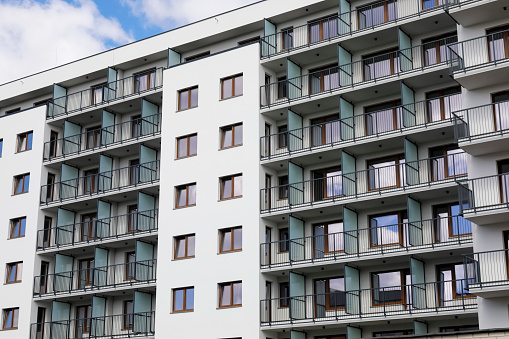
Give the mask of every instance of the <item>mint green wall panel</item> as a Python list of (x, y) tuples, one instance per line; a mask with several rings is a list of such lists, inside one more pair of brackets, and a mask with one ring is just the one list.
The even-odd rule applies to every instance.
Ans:
[(428, 332), (428, 327), (427, 323), (415, 320), (414, 321), (414, 335), (420, 335), (427, 334)]
[(338, 45), (338, 50), (339, 82), (340, 86), (348, 86), (352, 85), (353, 81), (352, 64), (352, 58), (351, 53), (346, 50), (342, 46)]
[(150, 230), (155, 228), (155, 218), (156, 198), (153, 196), (140, 192), (138, 194), (138, 208), (137, 229), (140, 231), (145, 231)]
[(340, 133), (341, 140), (350, 140), (354, 138), (354, 107), (352, 104), (341, 97), (339, 97), (340, 117), (341, 118)]
[(107, 85), (105, 89), (104, 90), (104, 100), (107, 101), (112, 100), (116, 98), (117, 85), (117, 81), (118, 71), (113, 68), (109, 67), (107, 71)]
[(74, 197), (78, 194), (76, 190), (78, 186), (79, 181), (78, 179), (79, 171), (77, 168), (64, 164), (61, 165), (60, 180), (60, 187), (57, 185), (55, 185), (55, 188), (61, 190), (59, 195), (62, 200), (67, 198)]
[(291, 331), (290, 334), (290, 339), (306, 339), (306, 333), (304, 332)]
[(409, 245), (418, 246), (423, 244), (423, 236), (421, 208), (421, 203), (411, 197), (407, 197), (407, 205), (408, 223)]
[(73, 241), (73, 232), (75, 220), (75, 213), (58, 207), (57, 214), (55, 241), (56, 245), (60, 245), (71, 244)]
[(92, 298), (92, 318), (90, 321), (90, 337), (97, 337), (104, 336), (105, 332), (106, 318), (105, 320), (106, 312), (106, 298), (94, 296)]
[(288, 201), (290, 205), (298, 205), (304, 203), (304, 193), (303, 172), (303, 168), (289, 161), (288, 166), (289, 189), (288, 192)]
[(407, 71), (413, 69), (412, 50), (412, 45), (411, 38), (404, 32), (398, 27), (398, 31), (399, 51), (400, 49), (399, 58), (401, 71)]
[(138, 281), (146, 281), (152, 279), (154, 262), (153, 264), (154, 252), (154, 245), (140, 241), (136, 241), (135, 251), (136, 255), (135, 262), (136, 260), (135, 269), (135, 276)]
[(290, 100), (296, 98), (302, 97), (302, 80), (301, 76), (302, 74), (302, 70), (300, 66), (291, 61), (292, 60), (287, 59), (287, 96)]
[(51, 304), (51, 322), (49, 331), (50, 331), (52, 339), (63, 339), (68, 338), (71, 330), (69, 327), (70, 312), (70, 304), (62, 302), (52, 301)]
[(300, 219), (296, 218), (292, 216), (289, 216), (289, 240), (290, 238), (289, 247), (289, 251), (290, 261), (299, 261), (304, 260), (305, 253), (304, 234), (304, 221)]
[(343, 177), (342, 178), (342, 191), (344, 195), (349, 196), (356, 194), (356, 158), (352, 155), (342, 150), (341, 155), (341, 165)]
[(72, 279), (73, 261), (73, 257), (68, 256), (59, 254), (55, 254), (55, 263), (54, 272), (55, 274), (53, 283), (54, 284), (53, 288), (55, 292), (60, 292), (69, 291), (72, 287)]
[(79, 170), (76, 167), (70, 166), (66, 164), (62, 164), (61, 167), (61, 174), (60, 179), (62, 182), (70, 180), (77, 179), (79, 174)]
[(181, 54), (171, 49), (168, 49), (168, 67), (170, 67), (178, 65), (181, 63)]
[(99, 174), (97, 179), (100, 192), (101, 191), (109, 190), (112, 188), (113, 172), (112, 173), (113, 167), (113, 158), (100, 154), (99, 165)]
[(144, 145), (140, 145), (139, 175), (139, 179), (141, 183), (145, 182), (149, 182), (157, 179), (157, 162), (156, 164), (157, 156), (157, 151)]
[(358, 253), (358, 213), (350, 209), (343, 205), (343, 216), (344, 238), (344, 249), (345, 253), (350, 254), (354, 254)]
[(63, 97), (67, 95), (67, 90), (66, 88), (56, 84), (54, 84), (53, 87), (53, 99), (55, 99)]
[(288, 142), (288, 148), (289, 152), (297, 150), (302, 150), (303, 146), (303, 120), (301, 116), (294, 112), (289, 109), (287, 111)]
[(350, 12), (351, 8), (350, 4), (348, 0), (339, 0), (338, 32), (340, 36), (341, 35), (348, 33), (351, 31), (351, 14)]
[(102, 111), (101, 140), (101, 145), (108, 145), (114, 142), (115, 140), (115, 114), (112, 113), (105, 110)]
[(81, 142), (81, 126), (77, 124), (73, 123), (69, 121), (64, 121), (63, 140), (62, 151), (63, 155), (74, 153), (76, 153), (80, 150)]
[(158, 120), (159, 106), (149, 101), (142, 99), (142, 106), (141, 115), (142, 119), (141, 124), (141, 135), (149, 135), (154, 133), (158, 131)]
[(104, 238), (110, 236), (111, 212), (111, 204), (105, 201), (99, 200), (97, 202), (97, 210), (96, 233), (97, 238)]
[(261, 42), (262, 56), (268, 56), (276, 53), (277, 49), (277, 45), (276, 26), (268, 20), (264, 19), (264, 36)]
[(108, 263), (108, 255), (109, 251), (106, 249), (95, 247), (94, 266), (94, 286), (104, 286), (107, 284), (108, 268), (107, 269)]
[(289, 286), (290, 306), (290, 319), (304, 319), (305, 317), (306, 305), (305, 294), (305, 276), (291, 272), (289, 274)]
[(55, 84), (53, 86), (53, 91), (52, 102), (49, 102), (47, 116), (54, 116), (66, 113), (67, 96), (66, 98), (67, 93), (67, 89), (59, 85)]
[(360, 339), (362, 336), (362, 331), (360, 328), (347, 325), (346, 330), (346, 339)]
[(411, 185), (416, 185), (420, 183), (420, 179), (419, 175), (420, 169), (420, 164), (418, 161), (418, 149), (417, 145), (413, 142), (406, 138), (405, 137), (404, 141), (405, 167), (404, 165), (406, 177), (404, 184)]
[(345, 291), (347, 291), (346, 297), (345, 312), (348, 314), (360, 314), (360, 273), (358, 269), (350, 266), (345, 265), (344, 271), (345, 287)]
[(416, 258), (410, 257), (410, 262), (411, 284), (411, 292), (412, 306), (418, 309), (422, 309), (426, 308), (427, 303), (426, 296), (425, 271), (425, 266), (424, 262)]
[(416, 117), (415, 98), (415, 94), (413, 90), (403, 82), (401, 82), (401, 102), (403, 106), (402, 114), (403, 126), (406, 127), (412, 127), (416, 125)]
[(133, 328), (133, 332), (146, 333), (151, 330), (152, 294), (135, 291), (134, 294), (134, 311)]

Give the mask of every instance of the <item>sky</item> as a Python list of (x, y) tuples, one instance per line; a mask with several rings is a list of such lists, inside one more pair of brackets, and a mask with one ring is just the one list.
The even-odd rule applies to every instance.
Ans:
[(259, 1), (260, 0), (0, 0), (0, 84), (4, 83), (54, 67), (109, 49), (151, 36), (211, 16)]

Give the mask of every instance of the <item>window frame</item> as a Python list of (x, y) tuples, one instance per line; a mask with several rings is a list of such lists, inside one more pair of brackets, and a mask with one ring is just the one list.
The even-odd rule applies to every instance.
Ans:
[[(25, 215), (24, 217), (22, 217), (10, 219), (10, 226), (9, 239), (14, 239), (21, 238), (25, 237), (26, 231), (26, 223), (27, 219)], [(19, 225), (19, 235), (17, 236), (13, 236), (14, 231), (16, 228), (18, 223)], [(23, 230), (23, 234), (20, 233), (22, 233), (21, 230), (22, 230), (21, 223), (23, 219), (25, 222), (25, 227)]]
[[(325, 307), (327, 311), (329, 311), (345, 309), (346, 305), (346, 288), (342, 291), (345, 295), (345, 306), (336, 306), (338, 307), (331, 306), (331, 298), (330, 285), (330, 281), (336, 279), (343, 279), (343, 288), (345, 288), (345, 278), (341, 276), (336, 276), (332, 277), (322, 278), (313, 279), (313, 293), (315, 297), (319, 295), (318, 291), (317, 293), (317, 288), (316, 283), (320, 281), (324, 281), (325, 283)], [(315, 312), (316, 314), (317, 299), (315, 298), (314, 304)]]
[(21, 107), (18, 107), (8, 110), (5, 111), (5, 115), (13, 114), (14, 113), (19, 112), (21, 111)]
[[(491, 93), (491, 100), (493, 109), (494, 129), (496, 131), (504, 131), (508, 129), (507, 123), (506, 122), (506, 126), (501, 126), (503, 125), (502, 120), (502, 115), (499, 110), (498, 115), (497, 112), (497, 105), (509, 101), (509, 90), (504, 90), (506, 91), (500, 91), (493, 93)], [(503, 100), (496, 100), (494, 99), (498, 96), (504, 96), (507, 97)], [(508, 114), (507, 110), (504, 115), (508, 116)], [(1, 155), (1, 150), (0, 152), (0, 157)]]
[[(26, 131), (28, 132), (18, 133), (17, 138), (16, 153), (20, 153), (32, 150), (33, 144), (33, 131)], [(31, 141), (29, 146), (29, 144), (29, 135), (31, 135)], [(24, 137), (25, 138), (24, 142), (22, 142), (22, 138)]]
[(294, 36), (294, 27), (292, 26), (281, 29), (281, 37), (282, 41), (281, 46), (282, 46), (282, 50), (288, 50), (293, 48), (294, 46), (294, 40), (293, 42)]
[[(330, 14), (325, 16), (311, 20), (307, 22), (308, 40), (311, 44), (319, 43), (320, 42), (329, 40), (332, 38), (338, 35), (333, 33), (329, 32), (329, 36), (325, 37), (324, 34), (324, 25), (330, 25), (330, 19), (337, 20), (337, 14)], [(318, 40), (314, 40), (312, 34), (312, 27), (318, 24)], [(336, 25), (337, 28), (337, 22)]]
[(466, 219), (460, 214), (453, 216), (451, 207), (458, 205), (461, 209), (461, 204), (458, 202), (450, 202), (448, 203), (433, 205), (432, 208), (433, 218), (435, 238), (435, 242), (438, 242), (438, 233), (439, 233), (438, 229), (439, 225), (437, 221), (439, 220), (438, 211), (441, 208), (447, 208), (448, 228), (448, 238), (456, 238), (464, 236), (472, 235), (472, 228), (470, 233), (460, 233), (458, 228), (458, 234), (454, 236), (453, 221), (452, 221), (453, 217), (462, 218), (467, 222), (468, 220)]
[[(451, 86), (442, 89), (431, 91), (425, 93), (426, 109), (426, 115), (427, 123), (432, 123), (436, 121), (441, 121), (449, 119), (446, 115), (446, 107), (444, 99), (446, 97), (450, 98), (454, 95), (461, 95), (461, 86)], [(440, 120), (432, 120), (433, 116), (433, 112), (432, 101), (434, 100), (439, 100), (440, 116)], [(450, 116), (452, 112), (448, 112)]]
[[(2, 326), (2, 330), (14, 330), (18, 329), (19, 319), (19, 308), (6, 308), (8, 309), (3, 309), (2, 322), (3, 320)], [(6, 327), (9, 317), (13, 317), (10, 319), (11, 323), (11, 327)], [(15, 320), (16, 318), (16, 324), (14, 324)], [(17, 313), (17, 316), (14, 315)]]
[[(189, 245), (189, 239), (190, 237), (194, 237), (196, 242), (196, 235), (197, 234), (193, 233), (192, 234), (188, 234), (174, 237), (174, 260), (178, 260), (185, 259), (194, 258), (196, 254), (190, 255), (188, 255)], [(184, 256), (181, 257), (177, 256), (178, 250), (178, 243), (180, 240), (184, 240), (184, 244), (185, 252)], [(196, 250), (196, 245), (195, 248)]]
[[(401, 173), (406, 174), (404, 165), (406, 164), (406, 160), (403, 154), (396, 154), (379, 158), (366, 160), (368, 174), (368, 178), (367, 183), (368, 187), (368, 191), (373, 191), (392, 188), (402, 187), (406, 184), (402, 181)], [(379, 182), (379, 187), (370, 187), (371, 180), (370, 179), (370, 172), (371, 174), (370, 167), (374, 164), (379, 164), (388, 161), (395, 161), (394, 165), (389, 165), (384, 167), (391, 166), (395, 168), (395, 178), (396, 184), (391, 186), (381, 186), (381, 182)], [(373, 171), (380, 170), (380, 168), (374, 168)]]
[[(450, 178), (460, 177), (468, 175), (468, 173), (463, 173), (455, 174), (460, 168), (454, 167), (453, 175), (449, 173), (449, 156), (454, 157), (453, 156), (461, 153), (453, 153), (449, 154), (448, 151), (460, 150), (461, 152), (461, 148), (456, 144), (450, 144), (434, 147), (429, 148), (428, 152), (430, 159), (430, 167), (431, 177), (432, 181), (438, 181)], [(443, 157), (443, 163), (444, 179), (440, 179), (439, 173), (435, 173), (435, 167), (432, 162), (436, 157)], [(431, 155), (435, 152), (440, 152), (440, 155)], [(465, 158), (465, 164), (464, 168), (467, 169), (466, 162)], [(455, 162), (453, 157), (452, 162)]]
[[(133, 87), (134, 93), (141, 93), (152, 89), (157, 87), (155, 83), (156, 79), (156, 69), (157, 68), (154, 67), (138, 72), (132, 74), (134, 85)], [(144, 76), (147, 75), (147, 78), (146, 89), (142, 90), (140, 90), (140, 82), (139, 78)], [(154, 85), (152, 88), (151, 84), (152, 82), (152, 76), (154, 79)]]
[[(242, 122), (234, 124), (220, 127), (220, 150), (229, 149), (229, 148), (238, 147), (243, 145), (243, 124)], [(235, 127), (237, 127), (238, 126), (242, 126), (242, 139), (241, 143), (237, 144), (235, 144)], [(223, 147), (226, 132), (229, 132), (227, 131), (231, 131), (231, 146), (227, 146)]]
[[(312, 147), (318, 147), (326, 145), (330, 145), (333, 141), (337, 141), (339, 139), (341, 131), (340, 118), (339, 113), (332, 114), (328, 114), (328, 115), (312, 119), (310, 119), (310, 138)], [(319, 135), (321, 140), (321, 144), (315, 144), (315, 133)], [(327, 140), (327, 129), (330, 128), (330, 141)], [(339, 130), (335, 131), (333, 127), (336, 122), (338, 124)], [(318, 129), (319, 127), (319, 133)]]
[[(221, 229), (219, 231), (219, 253), (221, 254), (235, 252), (242, 251), (242, 239), (243, 233), (242, 226), (235, 226), (237, 227), (232, 227)], [(237, 230), (238, 229), (242, 230), (241, 231), (240, 236), (241, 247), (239, 249), (235, 249), (234, 247), (235, 241), (235, 230)], [(230, 232), (230, 242), (231, 242), (229, 250), (223, 250), (224, 239), (227, 232)]]
[[(187, 110), (198, 107), (198, 85), (186, 88), (177, 91), (178, 97), (178, 103), (177, 110), (178, 112)], [(181, 104), (181, 94), (185, 92), (187, 92), (188, 98), (187, 107), (182, 109)], [(192, 91), (196, 89), (197, 91), (196, 106), (191, 106), (192, 100)]]
[[(11, 284), (18, 283), (22, 282), (22, 275), (23, 263), (24, 262), (20, 261), (19, 262), (7, 263), (6, 266), (6, 284)], [(12, 271), (13, 267), (15, 270), (15, 275), (14, 280), (11, 281), (10, 278)]]
[[(372, 306), (396, 305), (401, 304), (406, 310), (407, 306), (407, 293), (406, 289), (408, 285), (406, 283), (406, 277), (410, 275), (410, 269), (397, 269), (395, 270), (391, 270), (371, 272), (370, 274), (371, 292)], [(374, 276), (379, 275), (385, 273), (391, 273), (394, 272), (400, 272), (400, 285), (394, 286), (388, 286), (391, 287), (401, 287), (401, 301), (376, 303), (375, 297)], [(378, 286), (379, 294), (380, 290), (386, 288)]]
[[(364, 111), (365, 135), (369, 135), (371, 136), (386, 133), (388, 133), (392, 131), (396, 131), (402, 128), (402, 121), (399, 121), (398, 113), (401, 106), (401, 100), (391, 100), (372, 105), (366, 106), (364, 107)], [(376, 121), (376, 130), (373, 123), (370, 124), (368, 120), (368, 115), (373, 115), (373, 113), (378, 113), (379, 115), (381, 111), (388, 111), (392, 109), (392, 122), (393, 122), (391, 130), (380, 131), (380, 125), (378, 119)], [(370, 135), (368, 128), (372, 129)]]
[[(124, 277), (126, 281), (130, 281), (136, 279), (136, 252), (134, 251), (127, 251), (129, 252), (125, 252), (125, 277)], [(129, 261), (133, 256), (134, 258), (134, 262)]]
[[(356, 7), (358, 27), (357, 28), (358, 30), (362, 30), (381, 25), (385, 24), (389, 22), (398, 20), (398, 15), (397, 0), (384, 0), (382, 1), (376, 1)], [(372, 14), (373, 12), (374, 5), (379, 3), (383, 4), (384, 10), (384, 21), (381, 23), (374, 24), (373, 21), (371, 25), (367, 25), (367, 22), (365, 27), (361, 27), (361, 23), (360, 16), (363, 9), (367, 8), (371, 8)], [(394, 12), (395, 18), (391, 20), (389, 17), (389, 3), (393, 3), (395, 7)]]
[[(123, 314), (122, 329), (125, 330), (130, 330), (133, 328), (134, 322), (134, 300), (124, 300), (123, 303)], [(127, 309), (129, 303), (132, 305), (133, 311), (132, 313), (127, 313)]]
[[(179, 137), (176, 138), (177, 147), (176, 154), (176, 159), (181, 159), (189, 157), (196, 156), (197, 154), (197, 133), (192, 133), (194, 134), (191, 134)], [(180, 152), (180, 140), (184, 140), (182, 139), (187, 139), (187, 154), (182, 156), (179, 156)], [(189, 154), (191, 142), (191, 139), (192, 137), (196, 137), (196, 153), (192, 154)]]
[[(440, 284), (448, 281), (446, 280), (442, 281), (440, 278), (440, 274), (442, 271), (442, 269), (449, 269), (451, 272), (451, 276), (452, 286), (451, 290), (453, 299), (461, 299), (465, 298), (478, 297), (474, 294), (467, 293), (464, 295), (458, 294), (456, 289), (457, 281), (455, 268), (456, 266), (465, 267), (465, 264), (462, 262), (452, 262), (454, 263), (438, 264), (435, 268), (437, 277), (436, 281)], [(439, 288), (437, 292), (438, 292), (438, 299), (441, 303), (443, 301), (441, 293), (442, 288)], [(469, 277), (465, 277), (464, 280), (467, 281)]]
[[(311, 181), (313, 201), (321, 201), (329, 199), (333, 199), (339, 197), (344, 196), (343, 183), (343, 173), (341, 164), (334, 166), (318, 169), (312, 171), (312, 177)], [(341, 194), (336, 194), (334, 185), (338, 180), (341, 184)], [(330, 182), (332, 185), (332, 195), (329, 194), (328, 186)], [(333, 176), (330, 176), (327, 174), (338, 172), (340, 173)], [(321, 187), (321, 191), (317, 192), (315, 191)]]
[[(488, 46), (488, 52), (489, 62), (493, 62), (509, 58), (509, 25), (505, 25), (499, 26), (486, 29), (487, 40)], [(496, 34), (501, 34), (502, 38), (496, 40), (502, 40), (504, 48), (504, 58), (492, 58), (491, 43), (494, 43), (493, 36)]]
[[(332, 78), (336, 76), (338, 72), (331, 72), (330, 69), (337, 68), (337, 64), (330, 64), (312, 69), (309, 69), (308, 74), (308, 81), (309, 91), (311, 95), (316, 95), (324, 92), (331, 91), (333, 87), (326, 88), (326, 82), (327, 84), (326, 78), (331, 83)], [(314, 86), (314, 79), (319, 79), (319, 87), (317, 92), (316, 90), (316, 86)], [(339, 75), (337, 79), (339, 81)]]
[[(90, 99), (90, 105), (97, 105), (101, 104), (106, 101), (104, 100), (105, 90), (108, 86), (108, 82), (104, 82), (99, 84), (90, 86), (90, 94), (91, 92)], [(96, 90), (99, 90), (97, 89), (101, 89), (101, 96), (100, 100), (96, 101)]]
[[(242, 281), (240, 281), (242, 280), (236, 281), (221, 283), (218, 284), (219, 290), (219, 298), (218, 307), (221, 308), (241, 307), (242, 305), (242, 299), (240, 304), (233, 304), (234, 300), (234, 285), (239, 284), (240, 284), (241, 292), (241, 300), (242, 298)], [(226, 287), (227, 286), (231, 287), (230, 288), (230, 304), (226, 305), (221, 305), (221, 303), (223, 295), (224, 287)]]
[[(175, 209), (188, 207), (192, 206), (196, 206), (196, 192), (197, 186), (196, 182), (192, 183), (186, 184), (183, 185), (175, 186)], [(178, 205), (180, 191), (184, 188), (185, 188), (186, 194), (186, 204), (181, 206)], [(191, 186), (195, 186), (195, 203), (193, 204), (189, 204), (189, 189)]]
[[(241, 173), (237, 173), (239, 174), (235, 174), (221, 177), (220, 180), (220, 201), (230, 200), (232, 199), (239, 198), (243, 197), (243, 192), (239, 195), (234, 195), (235, 193), (235, 178), (236, 178), (240, 177), (243, 182), (243, 174)], [(231, 196), (223, 198), (224, 188), (224, 186), (226, 181), (231, 181)], [(243, 183), (241, 183), (241, 189), (243, 189)]]
[[(172, 289), (172, 313), (195, 312), (194, 311), (194, 286), (188, 286), (190, 287), (185, 287)], [(179, 291), (183, 291), (183, 309), (181, 310), (176, 310), (175, 307), (176, 297), (176, 293)], [(187, 294), (188, 290), (193, 290), (193, 308), (189, 309), (187, 309)]]
[[(234, 75), (226, 77), (221, 79), (220, 84), (221, 82), (221, 93), (220, 100), (225, 100), (244, 95), (243, 94), (243, 73), (239, 73)], [(232, 80), (232, 84), (231, 87), (232, 91), (230, 96), (225, 97), (224, 88), (224, 82), (229, 80)], [(236, 86), (235, 84), (238, 78), (241, 78), (242, 86), (242, 93), (236, 93), (235, 90)]]
[(3, 138), (0, 138), (0, 158), (2, 157), (3, 151)]
[[(370, 248), (380, 248), (384, 246), (392, 246), (399, 245), (403, 247), (405, 242), (404, 235), (404, 228), (405, 228), (403, 220), (405, 220), (404, 216), (406, 215), (408, 221), (408, 214), (406, 210), (400, 210), (398, 211), (394, 211), (369, 215), (368, 216), (368, 220), (369, 238)], [(374, 243), (372, 236), (373, 228), (371, 227), (372, 223), (372, 220), (376, 218), (390, 215), (397, 215), (398, 219), (398, 224), (397, 222), (398, 230), (398, 237), (399, 241), (395, 243), (391, 243), (385, 244), (384, 243), (378, 244), (378, 240), (376, 245), (372, 244)], [(394, 225), (389, 225), (392, 226)], [(382, 226), (385, 227), (387, 226)]]
[[(318, 236), (322, 236), (324, 239), (324, 254), (337, 253), (345, 252), (343, 247), (343, 249), (339, 249), (335, 251), (329, 251), (329, 242), (330, 236), (339, 233), (344, 235), (344, 224), (343, 220), (339, 219), (334, 219), (336, 220), (331, 220), (312, 224), (313, 234), (313, 257), (315, 257), (316, 249), (316, 240)], [(330, 233), (329, 230), (329, 224), (342, 224), (343, 231)], [(324, 235), (316, 235), (316, 226), (324, 226)], [(334, 243), (337, 239), (333, 239)]]
[(279, 285), (279, 308), (288, 308), (290, 304), (289, 284), (289, 282), (280, 282)]
[(288, 175), (281, 175), (283, 176), (278, 176), (278, 200), (283, 200), (288, 199), (289, 185), (289, 179)]
[[(440, 47), (440, 43), (445, 39), (449, 38), (456, 37), (456, 43), (457, 41), (457, 32), (451, 32), (443, 34), (438, 36), (434, 36), (426, 39), (422, 39), (421, 44), (423, 47), (422, 55), (424, 66), (438, 65), (443, 62), (447, 62), (448, 55), (446, 51), (446, 55), (441, 55)], [(435, 49), (435, 53), (436, 61), (435, 63), (428, 63), (426, 55), (426, 51), (430, 50)], [(427, 44), (430, 44), (430, 49), (423, 46)], [(432, 43), (434, 43), (435, 47), (431, 47)], [(423, 4), (427, 0), (422, 0)], [(435, 0), (437, 2), (444, 0)], [(448, 44), (443, 44), (446, 45)]]
[[(279, 251), (280, 253), (284, 253), (289, 252), (290, 243), (289, 236), (289, 227), (284, 227), (286, 228), (282, 228), (278, 229), (279, 243), (279, 247), (278, 245)], [(285, 237), (285, 233), (286, 235), (286, 240)]]
[[(366, 55), (361, 56), (362, 64), (363, 82), (370, 81), (378, 79), (397, 74), (399, 73), (400, 62), (398, 51), (398, 47), (394, 47)], [(377, 74), (376, 70), (374, 76), (372, 79), (370, 69), (366, 70), (367, 67), (376, 67), (384, 69), (386, 68), (382, 66), (372, 66), (387, 60), (376, 60), (377, 57), (385, 56), (389, 55), (390, 64), (389, 65), (389, 74)], [(394, 4), (398, 2), (394, 0)]]
[(202, 58), (210, 55), (210, 51), (207, 51), (203, 52), (189, 56), (189, 57), (184, 58), (185, 62), (188, 62)]

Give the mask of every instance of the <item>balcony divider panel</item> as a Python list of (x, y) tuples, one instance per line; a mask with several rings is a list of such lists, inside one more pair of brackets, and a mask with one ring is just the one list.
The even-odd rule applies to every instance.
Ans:
[(95, 251), (94, 260), (94, 268), (93, 285), (100, 287), (107, 285), (108, 265), (108, 258), (109, 250), (97, 247), (96, 246)]
[(58, 339), (68, 338), (68, 336), (71, 307), (70, 303), (60, 302), (56, 301), (52, 301), (51, 305), (51, 322), (49, 338), (53, 338)]
[(346, 264), (344, 268), (345, 282), (345, 292), (346, 296), (345, 311), (348, 314), (360, 314), (360, 306), (359, 302), (360, 295), (358, 292), (360, 289), (360, 273), (359, 269), (347, 265)]
[(113, 158), (102, 154), (100, 154), (99, 168), (98, 185), (100, 191), (108, 190), (112, 188), (113, 162)]
[(410, 37), (398, 26), (398, 38), (400, 54), (399, 56), (400, 60), (400, 66), (402, 72), (407, 71), (413, 69), (412, 48), (412, 42)]
[(307, 317), (305, 313), (306, 308), (305, 305), (306, 301), (304, 296), (305, 294), (305, 276), (303, 275), (291, 272), (289, 274), (289, 298), (290, 296), (289, 313), (290, 319), (296, 319), (294, 320), (304, 319)]
[(168, 50), (168, 67), (172, 67), (180, 64), (181, 62), (181, 54), (177, 52), (170, 48)]
[(264, 19), (264, 37), (261, 41), (261, 51), (262, 57), (270, 56), (271, 55), (275, 53), (276, 53), (276, 37), (277, 39), (276, 30), (276, 25), (275, 25), (266, 19)]
[(349, 196), (356, 194), (356, 158), (352, 155), (343, 150), (341, 152), (341, 167), (343, 176), (341, 181), (342, 189), (342, 194)]
[(53, 88), (53, 95), (52, 99), (53, 100), (48, 103), (48, 112), (51, 112), (53, 115), (55, 111), (58, 112), (64, 112), (66, 111), (66, 107), (67, 89), (64, 87), (54, 83)]
[(152, 320), (150, 316), (152, 309), (152, 294), (136, 291), (134, 293), (134, 305), (133, 328), (133, 332), (148, 333), (151, 329), (151, 322)]
[(159, 116), (159, 106), (145, 99), (140, 99), (142, 100), (141, 111), (141, 134), (144, 135), (152, 134), (158, 131), (159, 121), (150, 121), (150, 117), (156, 117), (156, 120)]
[(73, 267), (73, 257), (56, 253), (55, 256), (54, 278), (53, 283), (53, 291), (58, 292), (67, 291), (72, 288), (72, 283), (73, 279), (72, 275)]
[(302, 81), (302, 71), (301, 67), (289, 59), (287, 57), (287, 80), (286, 84), (287, 88), (286, 94), (289, 100), (302, 96), (302, 90), (303, 86)]
[(63, 137), (62, 150), (62, 154), (65, 155), (75, 153), (79, 151), (81, 147), (81, 126), (66, 120), (64, 122)]
[(354, 127), (355, 129), (354, 122), (354, 108), (353, 104), (349, 102), (345, 99), (339, 96), (339, 102), (340, 120), (341, 118), (340, 124), (339, 139), (344, 141), (345, 140), (349, 140), (354, 139), (355, 134)]
[(344, 239), (344, 250), (346, 254), (358, 254), (358, 216), (357, 212), (344, 206), (343, 207), (343, 217)]
[(408, 230), (408, 240), (410, 245), (415, 246), (424, 245), (423, 232), (423, 226), (421, 212), (421, 203), (409, 196), (407, 198), (407, 206), (408, 222), (407, 226)]
[(156, 198), (153, 196), (142, 192), (138, 192), (138, 209), (137, 230), (144, 231), (150, 230), (153, 226), (153, 221), (154, 216), (151, 215), (156, 208)]
[(111, 144), (115, 141), (115, 114), (106, 110), (102, 110), (102, 118), (100, 136), (101, 140), (99, 145), (103, 146)]
[(57, 246), (60, 245), (69, 244), (73, 243), (74, 239), (74, 230), (75, 216), (75, 212), (67, 210), (62, 208), (58, 208), (57, 213), (56, 231), (55, 238), (55, 242)]
[(419, 174), (419, 169), (418, 148), (417, 144), (405, 137), (404, 140), (404, 156), (406, 165), (404, 169), (406, 173), (405, 174), (406, 180), (405, 184), (411, 185), (415, 185), (419, 183), (420, 179)]
[(290, 153), (294, 150), (301, 150), (304, 144), (303, 135), (303, 120), (302, 116), (296, 113), (289, 109), (287, 111), (287, 122), (288, 134), (287, 141), (288, 145), (287, 146)]
[(361, 328), (348, 325), (346, 327), (346, 339), (358, 339), (362, 338), (362, 330)]
[(290, 262), (295, 261), (301, 261), (305, 259), (305, 253), (304, 230), (304, 221), (295, 217), (290, 215), (289, 218), (289, 254)]
[(301, 332), (292, 330), (290, 333), (290, 339), (306, 339), (306, 334), (305, 332)]
[[(60, 179), (60, 183), (50, 186), (46, 189), (52, 189), (53, 191), (52, 196), (58, 196), (59, 199), (66, 199), (71, 197), (77, 195), (78, 186), (79, 178), (79, 169), (75, 167), (61, 163)], [(54, 191), (58, 188), (58, 192)]]
[[(135, 246), (135, 280), (145, 281), (150, 280), (153, 275), (154, 251), (154, 245), (149, 243), (137, 240)], [(150, 311), (139, 311), (142, 312), (151, 312)]]
[(102, 297), (92, 296), (92, 319), (90, 319), (90, 337), (100, 337), (105, 335), (105, 328), (106, 324), (105, 320), (106, 312), (106, 298)]
[(338, 68), (339, 76), (339, 86), (349, 86), (353, 84), (352, 60), (352, 54), (340, 45), (338, 45), (338, 62), (339, 70)]
[(105, 86), (104, 91), (105, 91), (104, 95), (104, 99), (107, 101), (114, 99), (117, 89), (117, 83), (118, 71), (112, 67), (108, 67), (107, 72), (107, 80), (108, 86)]
[(139, 153), (140, 154), (139, 163), (142, 164), (138, 167), (139, 169), (139, 179), (141, 183), (150, 181), (154, 179), (153, 176), (154, 171), (156, 170), (157, 152), (156, 150), (146, 146), (140, 144), (140, 148)]
[(111, 216), (111, 203), (101, 200), (97, 200), (97, 219), (95, 222), (96, 228), (96, 232), (95, 236), (100, 239), (105, 238), (111, 236), (110, 232)]
[(304, 171), (302, 167), (292, 162), (288, 162), (288, 184), (289, 182), (288, 191), (288, 200), (289, 206), (302, 204), (304, 200), (304, 185), (303, 183)]
[(414, 331), (414, 335), (423, 335), (428, 333), (428, 327), (427, 323), (422, 321), (415, 320), (413, 321)]
[(350, 31), (351, 23), (351, 18), (350, 14), (351, 10), (350, 2), (347, 0), (340, 0), (339, 3), (338, 29), (338, 33), (340, 36), (345, 34), (349, 32)]
[(401, 104), (402, 104), (401, 108), (402, 112), (397, 114), (401, 114), (403, 128), (406, 128), (416, 126), (417, 122), (415, 100), (415, 93), (412, 88), (411, 88), (402, 81), (401, 84)]
[(410, 256), (410, 267), (411, 287), (410, 291), (411, 293), (411, 303), (414, 308), (418, 309), (422, 309), (426, 307), (426, 297), (425, 274), (425, 265), (423, 261)]

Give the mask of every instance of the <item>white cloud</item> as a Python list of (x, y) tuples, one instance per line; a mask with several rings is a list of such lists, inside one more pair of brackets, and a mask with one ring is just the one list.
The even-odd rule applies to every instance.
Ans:
[(0, 84), (81, 58), (100, 52), (112, 47), (127, 43), (133, 40), (132, 36), (124, 31), (119, 22), (115, 19), (104, 17), (99, 11), (95, 3), (91, 0), (75, 0), (73, 4), (60, 0), (47, 0), (43, 3), (32, 0), (0, 0)]
[(164, 29), (168, 29), (172, 28), (176, 25), (182, 25), (212, 16), (259, 1), (260, 0), (166, 0), (121, 0), (122, 3), (130, 7), (134, 15), (144, 17), (147, 26), (157, 26)]

